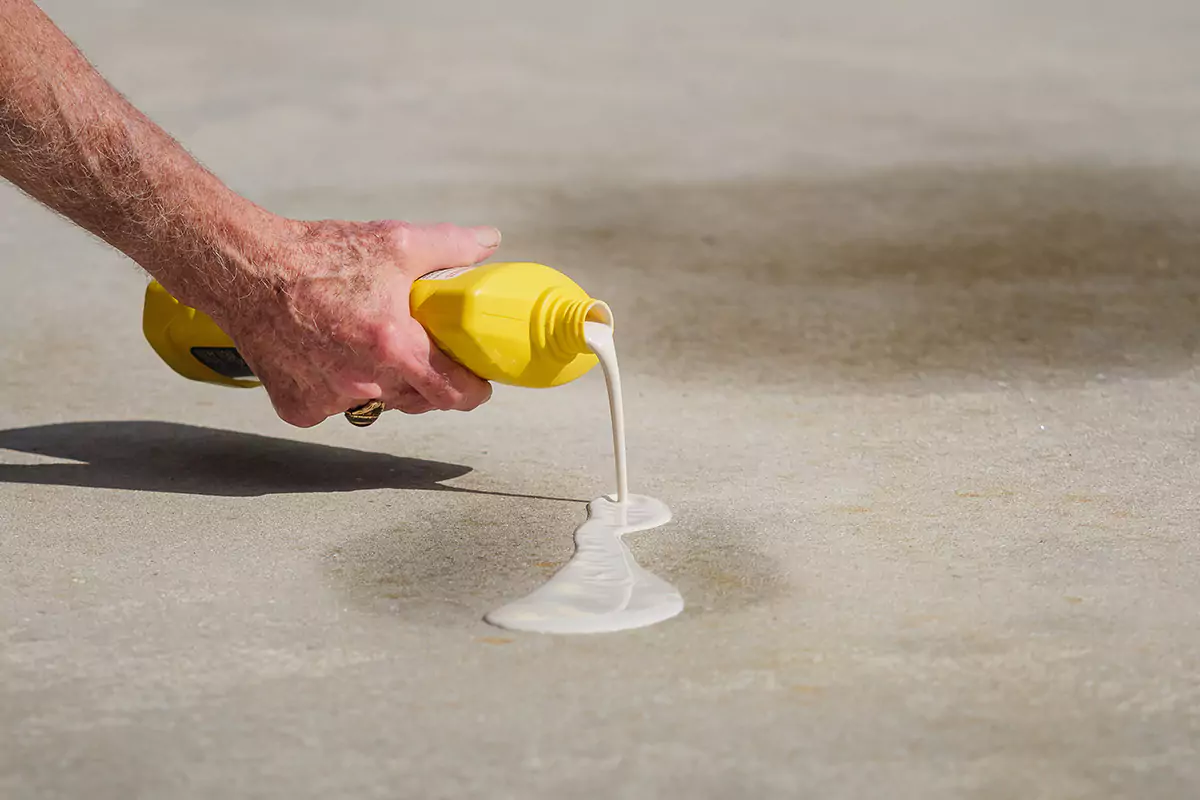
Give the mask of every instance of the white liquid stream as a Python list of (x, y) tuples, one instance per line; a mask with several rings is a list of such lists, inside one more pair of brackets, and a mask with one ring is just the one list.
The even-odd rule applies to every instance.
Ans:
[(617, 484), (617, 502), (623, 504), (628, 501), (628, 488), (623, 401), (620, 376), (612, 327), (602, 322), (584, 322), (585, 341), (599, 359), (605, 378), (610, 410)]
[(616, 631), (647, 626), (679, 614), (685, 605), (677, 589), (639, 566), (622, 538), (626, 534), (660, 526), (672, 519), (670, 509), (658, 499), (628, 493), (623, 407), (619, 371), (611, 325), (598, 322), (585, 322), (585, 341), (598, 356), (605, 376), (612, 422), (617, 484), (617, 495), (600, 497), (588, 504), (588, 519), (575, 531), (575, 555), (548, 582), (524, 598), (486, 614), (487, 622), (508, 629), (548, 633), (591, 633)]

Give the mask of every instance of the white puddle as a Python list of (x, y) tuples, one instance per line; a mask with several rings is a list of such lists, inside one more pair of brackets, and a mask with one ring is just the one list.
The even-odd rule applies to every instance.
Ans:
[(589, 518), (575, 533), (575, 553), (568, 563), (545, 584), (526, 597), (489, 613), (484, 618), (490, 623), (507, 629), (559, 634), (611, 632), (647, 626), (671, 618), (684, 610), (683, 598), (675, 587), (639, 566), (622, 537), (626, 534), (658, 527), (671, 520), (671, 511), (660, 500), (633, 494), (624, 506), (608, 497), (597, 498), (588, 505)]

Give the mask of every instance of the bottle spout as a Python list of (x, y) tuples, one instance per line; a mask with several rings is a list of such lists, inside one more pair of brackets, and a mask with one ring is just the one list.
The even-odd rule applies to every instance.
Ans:
[(598, 322), (606, 325), (611, 328), (615, 328), (615, 321), (610, 307), (604, 301), (592, 301), (585, 316), (585, 322)]
[(553, 304), (549, 313), (545, 345), (563, 361), (568, 361), (580, 354), (587, 354), (593, 352), (585, 340), (586, 323), (599, 323), (611, 328), (614, 324), (612, 311), (605, 302), (589, 299), (582, 299)]

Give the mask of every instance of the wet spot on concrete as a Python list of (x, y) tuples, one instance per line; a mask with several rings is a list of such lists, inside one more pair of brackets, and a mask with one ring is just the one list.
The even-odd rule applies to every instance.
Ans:
[(841, 390), (894, 389), (905, 382), (957, 378), (956, 391), (971, 387), (971, 379), (1022, 379), (1055, 382), (1093, 380), (1098, 374), (1163, 375), (1192, 367), (1200, 329), (1200, 176), (1192, 172), (1087, 164), (998, 167), (929, 166), (846, 178), (569, 188), (548, 192), (536, 225), (507, 227), (507, 241), (565, 269), (616, 308), (623, 340), (639, 344), (622, 350), (622, 359), (680, 380), (747, 379), (809, 391), (835, 381)]
[(322, 565), (332, 585), (350, 602), (364, 610), (416, 620), (476, 625), (485, 613), (504, 602), (523, 596), (545, 581), (549, 570), (538, 565), (549, 556), (565, 561), (572, 551), (571, 534), (585, 516), (585, 505), (542, 502), (459, 493), (416, 519), (406, 520), (402, 526), (374, 532), (348, 540), (326, 554)]
[[(440, 624), (476, 624), (488, 610), (523, 596), (544, 583), (553, 570), (541, 565), (566, 561), (573, 549), (571, 534), (585, 517), (584, 505), (540, 503), (462, 494), (445, 503), (442, 517), (432, 510), (429, 517), (346, 541), (326, 554), (322, 566), (330, 582), (346, 600), (367, 611)], [(777, 562), (759, 548), (756, 529), (741, 520), (691, 511), (656, 529), (626, 537), (640, 565), (678, 586), (690, 613), (727, 613), (764, 603), (787, 589), (786, 577)]]
[(686, 614), (726, 614), (767, 603), (789, 591), (789, 582), (781, 561), (764, 550), (769, 544), (760, 540), (759, 527), (754, 521), (736, 517), (696, 504), (688, 509), (681, 509), (674, 520), (657, 535), (630, 538), (631, 545), (640, 563), (677, 586), (684, 598)]

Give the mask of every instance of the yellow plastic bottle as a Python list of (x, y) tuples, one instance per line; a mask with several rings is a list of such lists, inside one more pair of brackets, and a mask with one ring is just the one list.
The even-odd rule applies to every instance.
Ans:
[(535, 388), (556, 386), (575, 380), (599, 362), (585, 343), (583, 323), (588, 320), (613, 324), (611, 311), (605, 303), (595, 300), (567, 276), (549, 267), (533, 263), (497, 263), (471, 268), (447, 269), (427, 275), (413, 284), (410, 310), (440, 348), (480, 377), (503, 384)]
[(254, 377), (249, 367), (237, 351), (234, 343), (208, 315), (181, 303), (156, 281), (152, 281), (146, 290), (143, 313), (143, 333), (154, 350), (164, 362), (180, 375), (193, 380), (240, 388), (253, 388), (261, 385)]
[[(584, 341), (584, 320), (613, 324), (612, 311), (556, 269), (534, 263), (498, 263), (437, 271), (414, 282), (411, 297), (411, 312), (442, 350), (480, 377), (499, 383), (532, 388), (557, 386), (579, 378), (599, 362)], [(178, 373), (190, 379), (236, 387), (259, 386), (231, 340), (207, 315), (180, 303), (154, 281), (146, 291), (143, 319), (143, 333), (157, 354)]]

